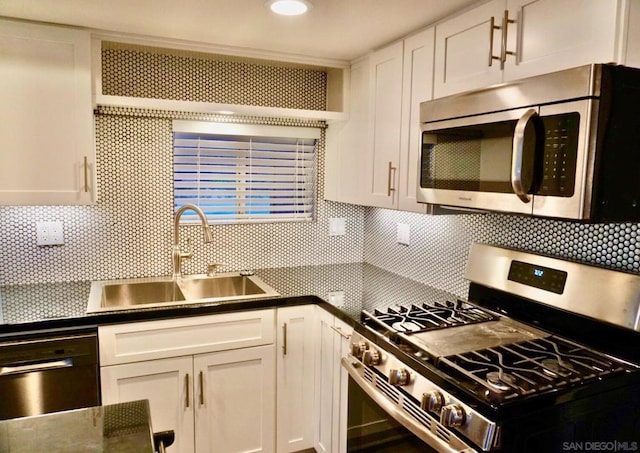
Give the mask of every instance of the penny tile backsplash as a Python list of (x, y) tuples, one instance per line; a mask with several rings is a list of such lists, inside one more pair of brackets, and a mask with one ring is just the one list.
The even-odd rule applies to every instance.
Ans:
[[(0, 207), (0, 285), (170, 275), (173, 219), (171, 122), (173, 118), (316, 126), (324, 129), (317, 150), (316, 218), (310, 223), (288, 223), (212, 226), (214, 243), (202, 245), (199, 226), (181, 226), (181, 239), (191, 238), (195, 257), (184, 264), (184, 273), (203, 273), (210, 262), (223, 263), (222, 270), (365, 262), (465, 298), (468, 284), (463, 277), (470, 244), (477, 241), (512, 247), (640, 274), (640, 224), (586, 224), (494, 214), (431, 216), (323, 201), (325, 139), (324, 124), (268, 118), (233, 118), (202, 114), (103, 107), (95, 112), (99, 198), (95, 206), (67, 207)], [(142, 49), (106, 45), (103, 49), (103, 86), (110, 94), (310, 109), (322, 109), (325, 103), (326, 76), (312, 68), (259, 67), (254, 61), (216, 60), (196, 54), (163, 55)], [(64, 221), (64, 246), (36, 247), (35, 222), (51, 220)], [(328, 222), (331, 217), (345, 217), (348, 230), (346, 236), (328, 236)], [(412, 243), (408, 246), (396, 243), (397, 223), (409, 224)]]

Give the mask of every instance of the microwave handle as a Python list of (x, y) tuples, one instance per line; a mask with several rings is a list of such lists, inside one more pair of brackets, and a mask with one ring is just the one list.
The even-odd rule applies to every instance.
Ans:
[(515, 128), (513, 140), (511, 175), (511, 184), (514, 191), (518, 198), (525, 203), (529, 203), (531, 199), (523, 185), (522, 176), (524, 153), (524, 134), (527, 126), (537, 114), (536, 109), (528, 109), (518, 121)]

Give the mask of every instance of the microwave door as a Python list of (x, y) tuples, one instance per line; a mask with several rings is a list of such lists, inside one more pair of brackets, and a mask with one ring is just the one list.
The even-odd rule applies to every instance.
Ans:
[[(508, 111), (422, 124), (422, 146), (420, 152), (420, 170), (417, 197), (420, 202), (448, 206), (494, 211), (527, 214), (532, 214), (533, 203), (521, 200), (515, 193), (512, 183), (512, 169), (513, 139), (517, 123), (530, 109), (523, 108)], [(528, 169), (529, 157), (523, 157), (524, 169)], [(525, 170), (525, 185), (530, 178)]]
[(591, 136), (584, 131), (597, 131), (597, 116), (591, 113), (597, 111), (598, 99), (586, 99), (554, 105), (542, 106), (539, 110), (545, 133), (541, 184), (535, 191), (533, 199), (533, 214), (539, 216), (580, 220), (588, 220), (591, 215), (591, 195), (596, 145), (595, 136)]

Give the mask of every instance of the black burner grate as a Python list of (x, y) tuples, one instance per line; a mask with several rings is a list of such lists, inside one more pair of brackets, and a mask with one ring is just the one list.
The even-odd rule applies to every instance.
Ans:
[(636, 370), (636, 366), (619, 360), (567, 340), (552, 336), (535, 340), (494, 347), (450, 356), (440, 359), (440, 366), (462, 376), (461, 381), (476, 394), (492, 401), (507, 400), (526, 395), (575, 385), (617, 373)]
[(498, 318), (484, 310), (459, 300), (454, 303), (448, 301), (444, 303), (423, 304), (419, 305), (414, 304), (409, 307), (400, 306), (390, 307), (385, 311), (376, 309), (373, 313), (365, 312), (366, 316), (386, 325), (394, 331), (406, 334), (413, 334), (432, 330), (490, 321)]

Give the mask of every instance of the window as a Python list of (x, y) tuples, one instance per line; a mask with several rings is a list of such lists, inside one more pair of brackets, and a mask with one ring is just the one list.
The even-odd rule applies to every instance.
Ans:
[[(176, 209), (185, 204), (194, 204), (200, 207), (211, 223), (249, 223), (291, 221), (311, 221), (313, 217), (315, 178), (315, 146), (320, 134), (320, 128), (249, 125), (175, 120), (173, 125), (174, 171), (174, 204)], [(184, 224), (198, 221), (194, 212), (186, 211), (182, 217)]]

